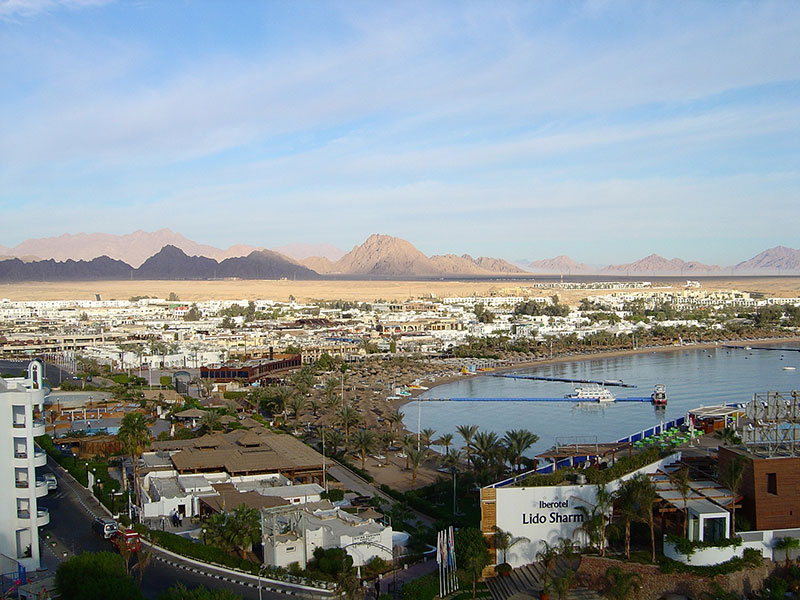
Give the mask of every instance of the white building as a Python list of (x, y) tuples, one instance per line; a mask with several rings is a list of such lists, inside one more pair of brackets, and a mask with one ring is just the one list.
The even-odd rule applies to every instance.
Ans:
[(29, 365), (26, 377), (0, 379), (0, 458), (0, 480), (5, 491), (0, 497), (0, 553), (16, 561), (30, 571), (39, 569), (40, 559), (38, 527), (49, 524), (49, 514), (46, 509), (37, 507), (37, 499), (48, 494), (48, 488), (44, 479), (36, 477), (36, 468), (46, 464), (46, 453), (34, 445), (34, 437), (45, 434), (45, 423), (34, 418), (34, 410), (41, 412), (44, 401), (43, 376), (43, 365), (38, 361), (32, 361)]
[(301, 506), (262, 510), (262, 526), (264, 549), (264, 565), (287, 568), (294, 562), (304, 569), (317, 548), (343, 548), (353, 559), (354, 566), (363, 566), (376, 556), (390, 563), (393, 558), (392, 526), (384, 524), (372, 516), (366, 518), (346, 512), (337, 507), (329, 510), (308, 510)]

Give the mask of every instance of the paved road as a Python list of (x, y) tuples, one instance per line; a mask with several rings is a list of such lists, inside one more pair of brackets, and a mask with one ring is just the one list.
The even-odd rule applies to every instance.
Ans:
[[(374, 497), (376, 496), (392, 505), (397, 502), (395, 499), (368, 482), (352, 471), (337, 462), (327, 468), (327, 473), (341, 483), (348, 489), (363, 496)], [(428, 525), (433, 525), (434, 521), (429, 517), (409, 507), (414, 516), (413, 524), (417, 526), (421, 524)]]
[[(50, 510), (51, 523), (40, 529), (42, 562), (47, 569), (54, 572), (59, 562), (83, 551), (93, 551), (114, 550), (109, 542), (99, 537), (90, 527), (95, 514), (105, 516), (98, 504), (84, 488), (62, 474), (61, 469), (50, 462), (43, 470), (56, 473), (59, 481), (59, 488), (40, 500), (40, 504)], [(226, 589), (238, 594), (245, 600), (269, 599), (274, 600), (290, 595), (297, 595), (294, 591), (262, 589), (260, 595), (256, 584), (247, 579), (201, 571), (189, 563), (156, 552), (152, 561), (145, 570), (142, 586), (144, 595), (153, 599), (169, 587), (180, 581), (189, 587), (201, 585), (211, 589)]]

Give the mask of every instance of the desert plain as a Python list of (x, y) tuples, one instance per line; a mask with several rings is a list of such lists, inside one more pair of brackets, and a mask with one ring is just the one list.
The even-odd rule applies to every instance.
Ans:
[[(341, 300), (371, 302), (378, 299), (403, 301), (410, 298), (482, 295), (497, 293), (504, 295), (516, 295), (526, 288), (535, 295), (550, 295), (557, 293), (563, 303), (575, 304), (588, 295), (605, 295), (619, 290), (569, 290), (541, 288), (530, 290), (530, 286), (540, 281), (553, 282), (555, 278), (551, 276), (540, 280), (529, 278), (478, 280), (339, 280), (305, 281), (279, 280), (207, 280), (109, 281), (73, 282), (29, 282), (0, 284), (0, 298), (13, 301), (62, 300), (94, 300), (97, 293), (105, 300), (122, 300), (135, 296), (165, 298), (174, 291), (182, 301), (190, 302), (208, 300), (265, 299), (287, 302), (292, 295), (298, 302), (318, 300)], [(737, 290), (762, 293), (774, 297), (800, 297), (800, 276), (790, 276), (760, 277), (718, 277), (698, 279), (705, 290)], [(642, 276), (636, 280), (652, 281), (655, 289), (684, 289), (686, 278), (663, 278)], [(592, 280), (584, 276), (583, 281)]]

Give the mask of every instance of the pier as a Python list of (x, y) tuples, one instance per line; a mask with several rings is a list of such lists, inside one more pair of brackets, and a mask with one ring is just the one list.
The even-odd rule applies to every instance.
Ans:
[(474, 398), (468, 397), (438, 398), (423, 398), (419, 397), (415, 399), (430, 402), (564, 402), (581, 403), (610, 404), (624, 402), (638, 402), (636, 403), (653, 402), (650, 396), (645, 397), (627, 397), (601, 401), (596, 398), (549, 397), (525, 397), (521, 398), (511, 397), (479, 397)]
[(729, 345), (722, 345), (722, 347), (731, 349), (752, 350), (764, 350), (786, 352), (800, 352), (800, 348), (784, 348), (780, 347), (758, 346), (751, 346)]
[(572, 383), (595, 384), (605, 386), (612, 386), (630, 388), (634, 388), (638, 386), (623, 383), (621, 380), (600, 380), (578, 379), (529, 375), (515, 374), (494, 374), (491, 376), (505, 378), (534, 380), (558, 382)]

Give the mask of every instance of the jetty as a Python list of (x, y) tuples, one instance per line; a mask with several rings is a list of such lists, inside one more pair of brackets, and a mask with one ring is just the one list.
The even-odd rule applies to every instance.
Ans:
[(517, 374), (493, 374), (492, 377), (546, 381), (572, 383), (595, 384), (603, 386), (611, 386), (629, 388), (633, 388), (637, 387), (636, 385), (626, 384), (619, 380), (601, 380), (579, 379), (541, 376)]
[(561, 402), (584, 403), (610, 404), (622, 402), (626, 402), (649, 403), (653, 401), (651, 396), (616, 398), (612, 400), (600, 400), (596, 398), (587, 398), (565, 397), (560, 397), (463, 397), (441, 398), (431, 398), (419, 397), (415, 399), (428, 402)]
[(759, 346), (752, 346), (730, 345), (722, 345), (722, 347), (727, 348), (733, 349), (752, 350), (764, 350), (786, 352), (800, 352), (800, 348), (785, 348), (781, 347)]

